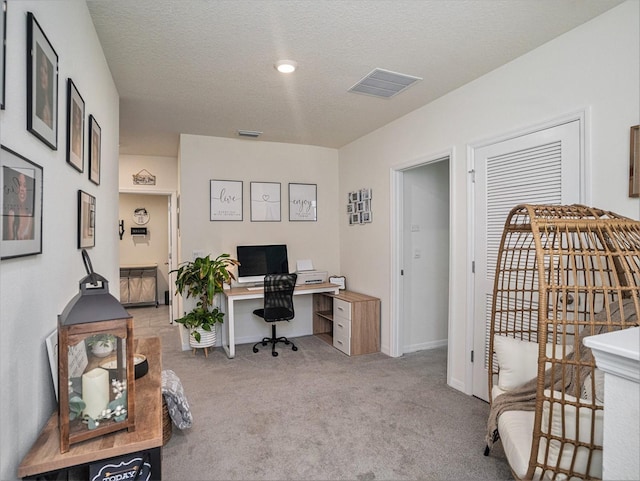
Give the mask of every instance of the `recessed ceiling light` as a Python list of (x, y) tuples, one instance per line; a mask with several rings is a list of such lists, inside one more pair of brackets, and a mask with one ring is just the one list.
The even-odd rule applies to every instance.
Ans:
[(284, 73), (291, 73), (295, 71), (297, 67), (297, 63), (295, 61), (289, 60), (279, 60), (275, 65), (275, 67), (279, 72)]

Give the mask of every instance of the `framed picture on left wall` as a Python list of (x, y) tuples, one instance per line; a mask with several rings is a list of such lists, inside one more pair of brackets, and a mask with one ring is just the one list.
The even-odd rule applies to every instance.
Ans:
[(97, 185), (100, 184), (101, 160), (101, 129), (94, 116), (90, 114), (89, 119), (89, 180)]
[(68, 78), (67, 83), (67, 151), (66, 153), (67, 163), (80, 172), (84, 172), (84, 118), (85, 104), (83, 99), (71, 78)]
[(5, 110), (5, 81), (6, 77), (5, 73), (6, 63), (5, 59), (6, 57), (6, 29), (7, 7), (7, 0), (3, 0), (0, 3), (1, 8), (0, 27), (0, 110)]
[(38, 254), (42, 253), (42, 202), (43, 168), (4, 146), (0, 147), (0, 183), (3, 189), (0, 197), (2, 217), (2, 232), (0, 244), (0, 258), (5, 259)]
[(58, 88), (58, 56), (33, 14), (29, 12), (27, 18), (27, 129), (52, 149), (57, 150)]
[(86, 248), (95, 246), (95, 227), (96, 201), (95, 197), (79, 189), (78, 194), (78, 248)]

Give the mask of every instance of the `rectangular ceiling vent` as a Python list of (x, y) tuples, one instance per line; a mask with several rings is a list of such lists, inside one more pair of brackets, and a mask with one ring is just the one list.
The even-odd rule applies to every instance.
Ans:
[(242, 130), (238, 130), (238, 136), (244, 137), (255, 138), (259, 137), (263, 132), (261, 131)]
[(390, 98), (401, 92), (418, 81), (422, 80), (422, 78), (406, 75), (382, 69), (376, 68), (361, 80), (349, 89), (349, 91), (384, 98)]

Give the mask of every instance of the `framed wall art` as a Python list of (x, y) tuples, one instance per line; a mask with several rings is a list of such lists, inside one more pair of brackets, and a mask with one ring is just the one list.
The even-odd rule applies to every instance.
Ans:
[(243, 181), (215, 180), (210, 180), (210, 221), (243, 221)]
[(52, 149), (57, 150), (58, 86), (58, 56), (32, 13), (28, 11), (27, 21), (27, 129)]
[(96, 203), (95, 197), (79, 189), (78, 194), (78, 248), (86, 248), (95, 246), (95, 225)]
[(317, 221), (317, 184), (289, 183), (289, 221)]
[(640, 125), (637, 125), (630, 128), (630, 167), (629, 190), (629, 197), (640, 197)]
[(101, 129), (94, 116), (90, 114), (89, 119), (89, 180), (97, 185), (100, 185), (101, 157)]
[(251, 221), (255, 221), (260, 222), (264, 221), (269, 222), (279, 222), (281, 219), (281, 183), (250, 182), (250, 188), (251, 210)]
[(68, 78), (67, 83), (67, 149), (66, 156), (67, 162), (73, 167), (80, 172), (84, 172), (84, 122), (85, 104), (83, 99), (76, 87), (71, 78)]
[(42, 253), (42, 202), (43, 168), (4, 146), (2, 146), (0, 152), (0, 181), (3, 187), (1, 199), (2, 205), (2, 233), (0, 247), (0, 258), (5, 259), (38, 254)]
[(5, 84), (6, 76), (5, 72), (6, 66), (6, 36), (7, 2), (6, 0), (2, 0), (1, 4), (0, 33), (0, 110), (5, 110)]
[(368, 188), (364, 188), (359, 190), (350, 192), (348, 194), (347, 212), (349, 225), (359, 225), (373, 222), (372, 221), (371, 203), (372, 193), (372, 189)]

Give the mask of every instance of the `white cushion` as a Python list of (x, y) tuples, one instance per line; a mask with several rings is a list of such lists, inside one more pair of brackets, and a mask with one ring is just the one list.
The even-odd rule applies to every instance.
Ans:
[[(498, 428), (502, 445), (509, 464), (515, 475), (520, 479), (524, 479), (527, 472), (532, 444), (535, 411), (506, 411), (498, 418)], [(561, 403), (553, 403), (551, 434), (569, 439), (576, 439), (576, 406), (565, 405), (563, 410)], [(573, 445), (565, 444), (561, 454), (561, 444), (556, 441), (550, 441), (549, 458), (545, 464), (555, 467), (560, 457), (560, 467), (568, 470), (575, 449)], [(579, 428), (580, 432), (579, 441), (584, 442), (591, 442), (591, 419), (594, 412), (589, 408), (580, 406)], [(591, 477), (602, 478), (602, 451), (593, 451), (591, 467), (589, 474)], [(602, 447), (603, 425), (603, 410), (598, 410), (595, 415), (595, 424), (594, 443)], [(586, 448), (579, 447), (574, 470), (585, 474), (589, 452)], [(551, 411), (550, 403), (546, 400), (543, 404), (542, 425), (542, 431), (546, 433)], [(546, 438), (541, 437), (538, 453), (538, 462), (543, 463), (546, 446)], [(498, 387), (494, 387), (492, 394), (495, 398), (501, 392)], [(540, 478), (541, 471), (539, 468), (533, 476), (534, 481)], [(575, 402), (576, 398), (565, 394), (565, 400)], [(561, 393), (554, 391), (554, 398), (560, 399)], [(563, 427), (562, 411), (564, 411), (564, 432)], [(546, 390), (545, 394), (549, 397), (550, 391)], [(561, 475), (559, 479), (567, 479)]]
[(507, 392), (499, 388), (500, 387), (496, 384), (493, 384), (491, 394), (491, 399), (492, 401), (496, 399), (496, 397)]
[[(499, 368), (498, 383), (498, 387), (503, 391), (509, 391), (536, 377), (538, 370), (538, 343), (521, 340), (510, 337), (494, 335), (494, 349)], [(546, 345), (546, 356), (561, 359), (563, 356), (563, 346), (559, 344), (554, 346), (551, 342)], [(572, 346), (565, 346), (565, 355), (572, 351)]]
[[(571, 405), (563, 405), (559, 403), (551, 403), (545, 399), (543, 403), (542, 422), (542, 432), (548, 433), (549, 418), (551, 417), (551, 434), (557, 436), (572, 440), (577, 440), (584, 443), (592, 443), (602, 446), (603, 440), (603, 410), (595, 411), (588, 407), (578, 407)], [(564, 469), (568, 469), (571, 465), (575, 447), (570, 444), (561, 445), (559, 441), (551, 440), (549, 444), (549, 456), (546, 464), (550, 466), (557, 466), (559, 461), (559, 466)], [(593, 453), (589, 473), (589, 477), (602, 478), (602, 451), (596, 449)], [(585, 474), (589, 454), (589, 450), (585, 447), (579, 447), (576, 456), (574, 471)], [(542, 437), (538, 453), (538, 461), (543, 462), (546, 446), (546, 438)], [(577, 402), (575, 397), (565, 394), (564, 399), (570, 402)], [(562, 393), (553, 390), (553, 399), (561, 399)], [(591, 434), (591, 423), (595, 413), (595, 422), (593, 440)], [(550, 396), (550, 390), (545, 390), (545, 396)], [(592, 403), (584, 399), (580, 401), (586, 404)], [(579, 418), (575, 415), (579, 411)]]
[(531, 452), (533, 428), (535, 415), (535, 411), (506, 411), (499, 416), (498, 423), (498, 430), (500, 434), (500, 439), (507, 459), (511, 468), (518, 479), (524, 479), (527, 471)]
[[(592, 398), (592, 388), (595, 387), (595, 396), (596, 404), (600, 405), (604, 405), (604, 372), (597, 368), (595, 368), (594, 372), (593, 381), (591, 374), (586, 377), (582, 386), (581, 397), (591, 402)], [(593, 382), (596, 386), (591, 386)]]

